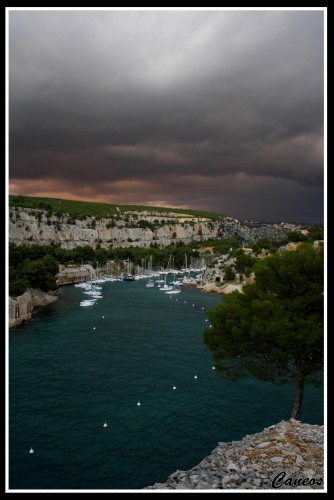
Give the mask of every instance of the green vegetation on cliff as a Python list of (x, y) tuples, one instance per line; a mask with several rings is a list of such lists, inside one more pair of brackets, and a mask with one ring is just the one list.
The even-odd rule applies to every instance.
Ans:
[(104, 203), (91, 202), (71, 200), (24, 196), (20, 195), (9, 195), (9, 207), (38, 209), (47, 211), (51, 215), (56, 215), (60, 217), (67, 213), (71, 218), (84, 219), (87, 217), (95, 217), (96, 219), (109, 218), (130, 212), (136, 212), (145, 211), (154, 214), (172, 213), (176, 215), (185, 214), (191, 217), (206, 218), (217, 221), (222, 220), (222, 216), (212, 212), (151, 206), (123, 205), (119, 205)]
[(47, 247), (43, 247), (36, 245), (29, 246), (10, 244), (9, 247), (9, 296), (18, 296), (24, 293), (28, 287), (35, 288), (39, 288), (44, 291), (54, 290), (57, 289), (56, 277), (59, 267), (58, 263), (54, 256), (49, 252)]

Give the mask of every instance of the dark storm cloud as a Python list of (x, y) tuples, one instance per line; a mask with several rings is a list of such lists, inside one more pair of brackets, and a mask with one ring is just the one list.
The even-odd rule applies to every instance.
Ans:
[[(160, 203), (216, 210), (249, 219), (245, 198), (251, 200), (253, 218), (260, 218), (272, 196), (282, 203), (271, 209), (271, 218), (304, 219), (303, 213), (312, 215), (307, 203), (315, 197), (313, 219), (322, 220), (323, 146), (323, 11), (42, 11), (11, 11), (9, 18), (10, 162), (9, 173), (13, 190), (22, 192), (30, 185), (29, 194), (45, 192), (49, 178), (48, 193), (123, 203)], [(292, 214), (285, 213), (287, 205)]]

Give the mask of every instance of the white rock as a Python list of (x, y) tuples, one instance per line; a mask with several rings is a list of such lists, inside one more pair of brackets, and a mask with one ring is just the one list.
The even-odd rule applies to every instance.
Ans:
[(268, 441), (260, 443), (257, 446), (257, 448), (261, 449), (263, 448), (267, 448), (265, 447), (271, 446), (271, 443)]
[(271, 462), (276, 463), (282, 463), (283, 461), (283, 457), (280, 457), (277, 456), (270, 458)]

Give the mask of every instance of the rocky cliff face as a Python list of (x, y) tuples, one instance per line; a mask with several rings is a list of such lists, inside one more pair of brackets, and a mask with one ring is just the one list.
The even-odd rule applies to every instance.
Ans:
[(35, 308), (53, 303), (57, 300), (57, 296), (53, 293), (46, 293), (38, 289), (28, 289), (24, 294), (15, 298), (9, 296), (9, 328), (17, 327), (32, 319), (32, 314)]
[(251, 244), (266, 236), (272, 240), (282, 240), (289, 231), (302, 231), (301, 225), (283, 223), (279, 224), (266, 224), (251, 222), (241, 222), (230, 217), (223, 217), (216, 221), (208, 218), (191, 216), (186, 214), (177, 214), (172, 212), (156, 213), (142, 211), (136, 212), (124, 212), (117, 217), (112, 219), (87, 217), (83, 220), (74, 219), (65, 214), (61, 216), (51, 215), (45, 210), (36, 210), (25, 208), (12, 208), (10, 212), (9, 229), (9, 241), (18, 244), (30, 244), (37, 243), (43, 245), (56, 244), (63, 248), (68, 249), (87, 245), (95, 247), (99, 244), (102, 248), (115, 247), (148, 247), (155, 245), (161, 248), (180, 242), (187, 244), (193, 241), (204, 241), (211, 238), (219, 238), (224, 239), (235, 238), (242, 244)]
[(58, 244), (63, 248), (70, 249), (80, 246), (89, 245), (94, 247), (98, 244), (107, 249), (110, 245), (117, 247), (149, 247), (154, 242), (161, 248), (180, 241), (185, 243), (219, 236), (221, 232), (221, 224), (205, 218), (196, 218), (186, 215), (170, 213), (152, 215), (152, 212), (146, 212), (122, 214), (116, 219), (96, 219), (88, 216), (85, 220), (71, 219), (66, 216), (59, 217), (54, 215), (48, 216), (47, 212), (42, 210), (20, 209), (11, 211), (9, 226), (9, 241), (19, 244), (25, 243)]

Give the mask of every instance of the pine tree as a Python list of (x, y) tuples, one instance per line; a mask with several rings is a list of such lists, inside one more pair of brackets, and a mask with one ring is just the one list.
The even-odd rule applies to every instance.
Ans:
[(250, 374), (261, 380), (266, 380), (276, 383), (283, 383), (293, 380), (296, 386), (295, 398), (291, 414), (292, 418), (299, 419), (301, 410), (305, 382), (317, 383), (320, 379), (324, 360), (324, 275), (323, 249), (317, 250), (308, 244), (303, 244), (295, 251), (284, 251), (263, 259), (255, 265), (256, 283), (244, 287), (243, 293), (235, 292), (229, 295), (208, 314), (212, 327), (206, 330), (204, 336), (205, 342), (212, 351), (218, 370), (223, 376), (235, 378)]

